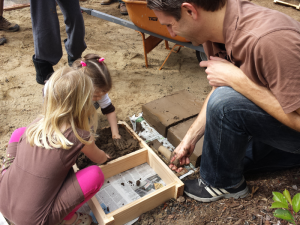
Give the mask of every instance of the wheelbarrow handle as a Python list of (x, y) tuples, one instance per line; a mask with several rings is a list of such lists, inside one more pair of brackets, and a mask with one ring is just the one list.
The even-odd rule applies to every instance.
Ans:
[(86, 14), (91, 15), (91, 13), (93, 9), (86, 8), (82, 7), (80, 7), (82, 11), (83, 12), (88, 13)]
[(164, 40), (170, 41), (177, 44), (188, 47), (189, 48), (194, 49), (198, 51), (204, 52), (202, 45), (198, 46), (193, 46), (192, 43), (186, 42), (180, 42), (154, 33), (143, 29), (138, 27), (133, 23), (130, 21), (119, 18), (102, 12), (95, 10), (87, 8), (81, 7), (82, 12), (85, 12), (89, 15), (94, 16), (98, 18), (103, 19), (107, 21), (115, 23), (135, 30), (144, 33), (160, 38)]

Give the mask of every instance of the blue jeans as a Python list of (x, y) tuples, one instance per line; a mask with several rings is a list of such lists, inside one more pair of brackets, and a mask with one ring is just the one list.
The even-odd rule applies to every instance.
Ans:
[(230, 188), (236, 186), (243, 178), (244, 172), (259, 171), (271, 171), (298, 166), (300, 165), (300, 133), (282, 124), (242, 95), (229, 87), (218, 87), (212, 94), (208, 102), (207, 109), (206, 123), (202, 155), (200, 169), (200, 175), (205, 182), (214, 187), (221, 188)]

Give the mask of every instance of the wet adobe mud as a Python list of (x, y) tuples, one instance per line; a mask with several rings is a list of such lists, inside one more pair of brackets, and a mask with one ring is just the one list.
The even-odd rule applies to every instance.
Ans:
[[(108, 161), (112, 160), (137, 150), (140, 149), (139, 141), (133, 138), (133, 136), (127, 131), (125, 127), (121, 126), (119, 126), (119, 133), (124, 141), (125, 146), (124, 150), (119, 150), (119, 148), (114, 145), (112, 137), (111, 129), (110, 127), (101, 129), (96, 132), (99, 136), (96, 141), (96, 145), (108, 155), (111, 157)], [(95, 163), (94, 163), (82, 153), (80, 153), (76, 163), (78, 168), (81, 169), (91, 165), (95, 165)]]

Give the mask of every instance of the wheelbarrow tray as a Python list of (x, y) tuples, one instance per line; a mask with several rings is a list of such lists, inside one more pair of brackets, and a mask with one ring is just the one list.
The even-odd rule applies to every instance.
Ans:
[(131, 20), (136, 26), (148, 31), (158, 34), (162, 36), (166, 37), (182, 42), (189, 42), (184, 38), (179, 36), (173, 37), (171, 37), (171, 36), (166, 27), (167, 26), (161, 25), (153, 11), (147, 7), (147, 2), (142, 0), (137, 1), (129, 0), (122, 0), (125, 2), (128, 13), (129, 16)]

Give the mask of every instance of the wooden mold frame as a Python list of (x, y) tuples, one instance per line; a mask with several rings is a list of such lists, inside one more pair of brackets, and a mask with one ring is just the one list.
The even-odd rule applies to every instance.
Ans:
[(88, 201), (88, 204), (100, 225), (116, 225), (123, 224), (132, 220), (144, 213), (158, 206), (168, 200), (172, 198), (176, 199), (183, 194), (184, 184), (168, 167), (156, 154), (125, 122), (119, 120), (118, 125), (126, 128), (126, 129), (134, 138), (139, 140), (141, 149), (129, 154), (109, 162), (105, 165), (100, 166), (104, 174), (106, 179), (113, 176), (130, 169), (147, 162), (166, 184), (167, 185), (145, 196), (122, 207), (108, 214), (104, 212), (95, 196)]

